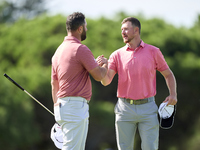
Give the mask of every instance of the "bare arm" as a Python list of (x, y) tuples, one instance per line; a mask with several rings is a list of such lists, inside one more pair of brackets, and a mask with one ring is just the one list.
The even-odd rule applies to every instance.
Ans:
[[(110, 84), (113, 78), (116, 73), (114, 70), (110, 69), (109, 68), (106, 74), (102, 80), (101, 81), (102, 85), (106, 86)], [(107, 59), (102, 55), (98, 57), (97, 58), (96, 60), (97, 62), (100, 66), (106, 62), (108, 65)]]
[(116, 73), (114, 70), (110, 69), (109, 69), (106, 75), (101, 81), (102, 85), (106, 86), (110, 84), (114, 77), (114, 76)]
[(100, 81), (104, 78), (107, 73), (107, 64), (106, 63), (101, 66), (98, 66), (95, 68), (89, 71), (89, 72), (91, 75), (96, 81)]
[(107, 74), (108, 66), (108, 62), (107, 58), (106, 58), (102, 55), (103, 56), (99, 56), (96, 60), (99, 66), (89, 71), (89, 72), (93, 78), (97, 81), (101, 81), (105, 76)]
[(175, 105), (177, 102), (177, 94), (176, 87), (177, 89), (176, 84), (176, 80), (174, 76), (174, 75), (170, 69), (167, 69), (161, 72), (161, 73), (164, 77), (168, 88), (169, 90), (169, 96), (167, 97), (166, 98), (164, 102), (168, 102), (168, 105)]
[(57, 102), (57, 96), (56, 95), (59, 89), (59, 85), (58, 80), (53, 80), (51, 81), (52, 91), (52, 97), (54, 104)]

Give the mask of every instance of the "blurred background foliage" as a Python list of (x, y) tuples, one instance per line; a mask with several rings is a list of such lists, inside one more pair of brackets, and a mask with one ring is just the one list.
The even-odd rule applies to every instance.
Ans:
[[(22, 4), (16, 6), (14, 2), (4, 1), (0, 2), (0, 76), (0, 120), (0, 149), (13, 150), (55, 150), (56, 148), (50, 138), (50, 130), (54, 123), (54, 117), (24, 93), (6, 79), (2, 74), (6, 73), (48, 108), (53, 112), (53, 104), (51, 96), (50, 73), (51, 75), (51, 58), (57, 48), (63, 40), (67, 33), (65, 27), (66, 16), (61, 15), (51, 16), (47, 15), (42, 7), (35, 7), (43, 1), (38, 0), (33, 7), (24, 7), (33, 1), (29, 0), (24, 0)], [(147, 19), (141, 15), (135, 15), (142, 23), (141, 37), (144, 42), (154, 45), (160, 48), (165, 58), (176, 77), (178, 88), (178, 104), (174, 126), (169, 130), (160, 129), (160, 150), (200, 150), (200, 111), (199, 107), (200, 103), (200, 53), (199, 49), (200, 45), (200, 14), (193, 27), (189, 28), (183, 27), (178, 28), (158, 18)], [(117, 75), (109, 86), (105, 87), (92, 79), (93, 91), (93, 95), (90, 104), (90, 118), (89, 131), (86, 146), (86, 150), (103, 150), (108, 149), (117, 150), (116, 145), (114, 123), (114, 108), (117, 101), (116, 95), (117, 85)], [(131, 16), (119, 11), (111, 20), (105, 17), (95, 19), (91, 19), (86, 16), (88, 27), (87, 38), (83, 43), (90, 48), (95, 57), (103, 54), (107, 59), (113, 51), (124, 46), (121, 36), (121, 21), (126, 17)], [(159, 72), (157, 75), (157, 88), (156, 103), (159, 105), (165, 98), (169, 94), (163, 76)], [(135, 146), (136, 150), (140, 149), (140, 141), (138, 133)], [(22, 11), (18, 8), (27, 8)], [(21, 17), (20, 13), (24, 14)]]

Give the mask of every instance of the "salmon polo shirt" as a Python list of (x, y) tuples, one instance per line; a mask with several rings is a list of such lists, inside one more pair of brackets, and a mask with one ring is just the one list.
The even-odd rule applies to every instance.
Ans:
[(98, 65), (92, 53), (87, 46), (83, 45), (79, 40), (72, 36), (66, 36), (64, 40), (60, 46), (59, 46), (54, 55), (52, 58), (52, 71), (51, 76), (52, 80), (58, 80), (59, 84), (59, 90), (56, 97), (60, 98), (69, 96), (82, 97), (90, 101), (92, 93), (91, 81), (89, 75), (89, 71), (93, 69), (98, 66)]
[(135, 100), (142, 99), (154, 96), (156, 95), (156, 70), (161, 71), (163, 71), (169, 68), (161, 52), (157, 47), (147, 44), (142, 41), (141, 42), (140, 46), (135, 49), (135, 50), (128, 47), (127, 45), (117, 50), (112, 53), (109, 59), (109, 64), (108, 68), (114, 70), (117, 74), (118, 72), (118, 80), (117, 97), (131, 99)]

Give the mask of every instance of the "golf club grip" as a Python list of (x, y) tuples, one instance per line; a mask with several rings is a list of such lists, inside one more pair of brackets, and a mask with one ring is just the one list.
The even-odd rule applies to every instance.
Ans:
[(23, 91), (25, 90), (17, 83), (5, 73), (4, 76), (14, 84)]

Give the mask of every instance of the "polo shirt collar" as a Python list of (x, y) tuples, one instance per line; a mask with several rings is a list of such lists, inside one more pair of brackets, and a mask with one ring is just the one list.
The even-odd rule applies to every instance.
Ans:
[(76, 42), (81, 43), (76, 37), (72, 36), (65, 36), (64, 40), (75, 40)]
[(126, 47), (127, 47), (126, 50), (129, 51), (135, 51), (139, 49), (139, 47), (143, 47), (142, 48), (144, 47), (144, 43), (141, 39), (141, 42), (139, 46), (135, 49), (130, 48), (127, 44)]

